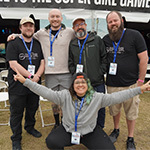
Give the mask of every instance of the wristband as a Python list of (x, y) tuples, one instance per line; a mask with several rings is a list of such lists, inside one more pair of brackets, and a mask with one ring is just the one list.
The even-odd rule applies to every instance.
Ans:
[(144, 80), (138, 79), (138, 81), (144, 83)]
[(31, 73), (28, 77), (30, 79), (32, 75)]

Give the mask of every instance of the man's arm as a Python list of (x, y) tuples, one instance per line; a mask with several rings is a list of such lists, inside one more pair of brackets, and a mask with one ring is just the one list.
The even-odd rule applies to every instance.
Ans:
[(29, 77), (30, 76), (30, 72), (28, 71), (23, 67), (15, 60), (11, 60), (10, 62), (9, 60), (9, 64), (12, 69), (12, 70), (16, 72), (16, 68), (24, 77)]
[(38, 69), (38, 70), (34, 76), (34, 79), (33, 77), (32, 81), (37, 82), (38, 82), (40, 78), (44, 71), (45, 67), (45, 62), (43, 58), (40, 63), (40, 65)]
[(107, 55), (105, 47), (103, 40), (102, 41), (100, 37), (99, 39), (100, 43), (99, 41), (100, 49), (100, 57), (101, 61), (100, 59), (101, 63), (100, 67), (103, 74), (105, 74), (107, 70)]
[(68, 66), (69, 70), (71, 74), (74, 74), (76, 70), (76, 66), (74, 64), (74, 59), (73, 55), (71, 51), (71, 45), (70, 47), (71, 43), (69, 46), (69, 53)]
[[(15, 39), (17, 37), (21, 37), (21, 34), (11, 33), (13, 34), (10, 34), (7, 38), (7, 42), (8, 42)], [(38, 40), (38, 33), (37, 32), (33, 34), (33, 37)]]
[[(148, 57), (148, 55), (147, 50), (138, 54), (139, 62), (139, 79), (144, 81), (145, 80), (145, 76), (147, 71)], [(137, 82), (138, 86), (142, 85), (143, 83), (142, 82), (138, 80)]]

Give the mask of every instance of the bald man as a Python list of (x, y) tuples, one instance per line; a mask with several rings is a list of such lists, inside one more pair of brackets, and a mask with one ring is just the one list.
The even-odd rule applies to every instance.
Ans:
[[(45, 63), (45, 83), (47, 87), (58, 91), (69, 88), (71, 83), (71, 74), (69, 73), (68, 66), (68, 54), (69, 44), (71, 40), (74, 36), (74, 32), (72, 29), (68, 28), (63, 24), (62, 23), (63, 19), (62, 14), (59, 9), (53, 9), (49, 12), (48, 19), (50, 24), (43, 29), (41, 29), (37, 32), (34, 35), (35, 38), (41, 42)], [(52, 105), (55, 122), (54, 129), (58, 127), (60, 123), (59, 118), (59, 114), (60, 110), (59, 106), (53, 103)]]

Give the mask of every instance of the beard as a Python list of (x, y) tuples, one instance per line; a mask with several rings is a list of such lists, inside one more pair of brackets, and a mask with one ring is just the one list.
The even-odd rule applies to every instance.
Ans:
[(31, 38), (32, 37), (34, 33), (30, 34), (31, 35), (24, 33), (22, 33), (23, 36), (27, 38)]
[(108, 25), (107, 27), (109, 32), (109, 36), (112, 41), (117, 42), (119, 41), (122, 35), (123, 29), (124, 29), (124, 25), (121, 21), (120, 27), (118, 27), (118, 29), (114, 31), (113, 30), (108, 28)]
[[(81, 28), (76, 31), (78, 32), (75, 32), (75, 36), (78, 38), (81, 38), (85, 36), (86, 34), (86, 30), (85, 30), (82, 28)], [(81, 31), (81, 32), (78, 31), (82, 30)]]

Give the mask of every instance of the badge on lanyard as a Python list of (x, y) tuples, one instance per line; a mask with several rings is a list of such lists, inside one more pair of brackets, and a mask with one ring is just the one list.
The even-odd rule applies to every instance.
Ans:
[(28, 65), (28, 70), (33, 76), (35, 73), (35, 65)]
[(72, 132), (71, 143), (74, 144), (80, 144), (80, 133), (76, 132)]
[(48, 57), (48, 66), (50, 67), (54, 67), (54, 57)]
[(83, 65), (81, 64), (77, 64), (76, 69), (76, 73), (81, 72), (83, 72)]
[(110, 63), (109, 72), (110, 75), (116, 75), (117, 69), (117, 63)]

